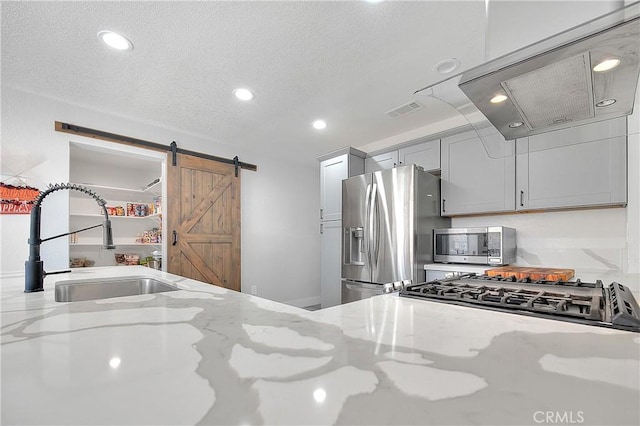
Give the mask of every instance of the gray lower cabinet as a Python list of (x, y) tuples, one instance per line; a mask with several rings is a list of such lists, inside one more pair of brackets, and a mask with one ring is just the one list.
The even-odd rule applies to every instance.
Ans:
[(321, 270), (320, 274), (321, 290), (321, 307), (325, 308), (341, 304), (341, 238), (342, 234), (341, 229), (341, 221), (329, 221), (321, 223)]
[(435, 270), (426, 270), (425, 273), (425, 282), (429, 282), (432, 281), (446, 279), (447, 275), (452, 273), (451, 271)]
[(516, 140), (516, 157), (517, 178), (516, 182), (517, 210), (553, 209), (592, 206), (623, 205), (627, 202), (627, 156), (626, 117), (610, 120)]
[(475, 131), (469, 131), (441, 139), (441, 211), (443, 216), (482, 213), (515, 211), (515, 157), (513, 153), (513, 147), (502, 140), (494, 140), (488, 137), (486, 142), (492, 142), (491, 147), (495, 146), (501, 149), (491, 149), (489, 153)]

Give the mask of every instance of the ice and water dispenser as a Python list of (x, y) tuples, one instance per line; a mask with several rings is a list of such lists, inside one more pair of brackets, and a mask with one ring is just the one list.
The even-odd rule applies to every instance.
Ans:
[(345, 234), (344, 242), (345, 246), (343, 251), (345, 256), (344, 261), (345, 265), (365, 265), (364, 227), (348, 227), (343, 229)]

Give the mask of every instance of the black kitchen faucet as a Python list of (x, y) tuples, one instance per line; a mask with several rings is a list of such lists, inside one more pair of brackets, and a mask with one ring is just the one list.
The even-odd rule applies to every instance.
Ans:
[[(43, 262), (40, 257), (40, 247), (41, 243), (78, 232), (81, 232), (99, 227), (103, 227), (103, 246), (107, 249), (115, 249), (113, 242), (111, 223), (105, 206), (107, 202), (94, 192), (82, 186), (69, 183), (60, 183), (62, 184), (49, 185), (48, 189), (41, 193), (35, 201), (30, 216), (29, 258), (25, 263), (25, 293), (36, 292), (43, 291), (43, 282), (46, 275), (69, 272), (68, 270), (47, 273), (44, 270)], [(103, 223), (71, 232), (66, 233), (43, 239), (40, 238), (41, 220), (41, 204), (44, 198), (51, 193), (60, 190), (74, 190), (85, 193), (94, 198), (102, 210), (104, 217)]]

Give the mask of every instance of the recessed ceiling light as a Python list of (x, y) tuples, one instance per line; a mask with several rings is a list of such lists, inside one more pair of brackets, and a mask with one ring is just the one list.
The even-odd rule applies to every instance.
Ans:
[(619, 65), (621, 61), (618, 59), (608, 59), (599, 63), (593, 67), (593, 71), (598, 72), (602, 72), (610, 70), (618, 66)]
[(238, 88), (233, 91), (233, 94), (239, 99), (244, 101), (248, 101), (254, 98), (254, 94), (249, 90), (244, 88)]
[(500, 94), (499, 94), (490, 99), (490, 102), (495, 104), (503, 102), (508, 99), (507, 96)]
[(616, 99), (604, 99), (606, 100), (602, 100), (596, 103), (596, 107), (606, 107), (614, 104), (615, 102), (616, 104)]
[(327, 126), (326, 122), (322, 120), (317, 120), (312, 123), (312, 124), (315, 129), (321, 130), (326, 128)]
[(111, 31), (101, 31), (97, 34), (99, 39), (109, 46), (115, 49), (123, 51), (132, 50), (133, 46), (132, 42), (125, 37), (121, 35)]
[(447, 74), (452, 72), (458, 69), (461, 64), (460, 60), (456, 58), (449, 58), (441, 61), (436, 64), (433, 68), (433, 70), (441, 74)]
[(508, 127), (512, 128), (516, 128), (521, 126), (525, 123), (518, 121), (511, 123)]

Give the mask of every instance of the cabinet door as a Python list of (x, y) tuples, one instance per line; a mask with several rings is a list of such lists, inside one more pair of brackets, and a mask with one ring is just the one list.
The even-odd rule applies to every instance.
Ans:
[(372, 173), (377, 171), (394, 168), (398, 165), (398, 150), (388, 152), (365, 158), (365, 173)]
[(447, 275), (451, 273), (451, 271), (433, 270), (426, 270), (426, 282), (437, 280), (445, 279)]
[(423, 167), (425, 171), (440, 170), (440, 140), (434, 140), (403, 148), (398, 151), (398, 155), (399, 165), (407, 165), (414, 164)]
[(347, 178), (349, 173), (348, 154), (344, 154), (334, 158), (322, 161), (320, 164), (320, 191), (321, 195), (320, 216), (321, 220), (340, 220), (342, 211), (342, 180)]
[(626, 151), (627, 147), (626, 128), (626, 118), (622, 118), (534, 136), (517, 141), (517, 210), (578, 207), (601, 205), (618, 205), (627, 203), (626, 170)]
[(510, 151), (513, 143), (501, 141), (505, 145), (505, 152), (500, 156), (490, 157), (487, 152), (483, 143), (474, 131), (470, 131), (442, 139), (441, 188), (441, 211), (443, 216), (462, 214), (515, 211), (515, 157)]
[(341, 221), (321, 222), (321, 270), (320, 274), (321, 284), (321, 307), (324, 308), (341, 304)]

